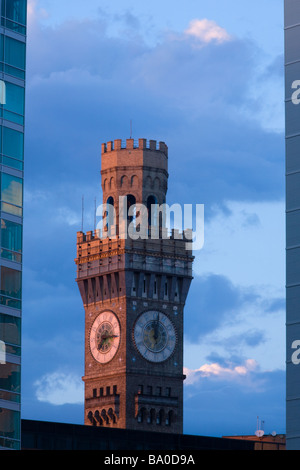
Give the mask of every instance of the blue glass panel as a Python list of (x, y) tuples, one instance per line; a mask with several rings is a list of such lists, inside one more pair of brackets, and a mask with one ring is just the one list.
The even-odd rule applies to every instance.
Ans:
[(1, 258), (3, 258), (20, 263), (22, 262), (22, 256), (21, 254), (16, 252), (12, 252), (12, 251), (1, 248)]
[(22, 225), (3, 219), (1, 219), (1, 247), (5, 248), (11, 251), (21, 253), (22, 249)]
[(1, 179), (1, 201), (18, 206), (22, 206), (23, 192), (23, 183), (22, 179), (2, 172)]
[(6, 18), (7, 18), (17, 23), (25, 25), (26, 23), (26, 11), (27, 1), (25, 0), (5, 0), (2, 2), (6, 4), (5, 13)]
[(3, 105), (3, 109), (10, 112), (15, 113), (19, 115), (24, 115), (24, 110), (25, 92), (24, 88), (16, 85), (9, 82), (5, 82), (5, 102)]
[(0, 304), (5, 306), (8, 307), (16, 309), (21, 310), (21, 301), (13, 298), (11, 298), (4, 296), (1, 295), (0, 298)]
[(20, 125), (24, 125), (24, 117), (22, 116), (9, 111), (2, 110), (2, 117), (6, 120)]
[(5, 41), (4, 58), (5, 63), (14, 67), (25, 70), (25, 49), (26, 47), (24, 42), (18, 41), (9, 37), (5, 37)]
[(3, 118), (18, 124), (24, 125), (24, 117), (25, 95), (25, 91), (24, 87), (21, 87), (11, 83), (0, 80), (0, 114)]
[(4, 60), (4, 36), (2, 33), (0, 36), (0, 61), (3, 62)]
[(3, 166), (4, 165), (17, 169), (21, 171), (23, 170), (23, 162), (22, 162), (18, 160), (13, 159), (9, 157), (3, 156), (2, 159)]
[(17, 131), (7, 127), (3, 127), (3, 146), (2, 151), (4, 155), (12, 157), (23, 161), (24, 151), (24, 137), (23, 133)]
[(15, 77), (19, 78), (23, 80), (25, 79), (25, 73), (24, 71), (13, 67), (8, 65), (4, 64), (4, 68), (3, 70), (6, 74), (11, 75)]
[(2, 18), (1, 21), (2, 26), (7, 27), (5, 28), (10, 29), (24, 35), (26, 34), (26, 27), (18, 24), (9, 20)]
[(7, 17), (2, 19), (2, 25), (10, 29), (22, 34), (26, 34), (26, 28), (21, 25), (26, 25), (27, 7), (27, 0), (2, 0), (2, 9), (1, 13), (2, 17)]

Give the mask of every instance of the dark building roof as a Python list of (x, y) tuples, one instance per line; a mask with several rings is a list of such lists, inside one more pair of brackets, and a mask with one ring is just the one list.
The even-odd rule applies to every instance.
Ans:
[(62, 423), (28, 420), (22, 420), (21, 432), (21, 438), (22, 450), (93, 450), (116, 451), (130, 450), (143, 451), (153, 450), (168, 451), (173, 450), (185, 452), (187, 451), (210, 450), (254, 450), (254, 442), (234, 439), (226, 439), (215, 437), (202, 436), (179, 434), (170, 434), (154, 432), (107, 428)]

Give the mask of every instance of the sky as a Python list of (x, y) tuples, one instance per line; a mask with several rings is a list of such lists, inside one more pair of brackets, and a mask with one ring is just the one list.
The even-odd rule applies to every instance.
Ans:
[(283, 6), (280, 0), (251, 1), (221, 0), (155, 0), (148, 2), (133, 0), (89, 0), (88, 5), (76, 0), (29, 0), (28, 17), (24, 218), (22, 372), (22, 418), (83, 424), (84, 311), (76, 282), (76, 234), (82, 223), (82, 195), (84, 199), (84, 232), (94, 228), (94, 201), (102, 202), (100, 172), (102, 142), (130, 137), (130, 120), (134, 137), (165, 141), (169, 148), (169, 178), (167, 203), (204, 204), (204, 247), (195, 252), (193, 279), (185, 309), (184, 350), (184, 433), (211, 436), (255, 434), (258, 415), (266, 433), (285, 433), (285, 236), (283, 48)]

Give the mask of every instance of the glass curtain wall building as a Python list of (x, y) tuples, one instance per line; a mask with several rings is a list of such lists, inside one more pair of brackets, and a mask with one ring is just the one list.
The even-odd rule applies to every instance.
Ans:
[(1, 206), (0, 211), (0, 260), (0, 448), (20, 449), (21, 408), (21, 322), (22, 300), (22, 250), (23, 204), (24, 126), (25, 92), (26, 34), (27, 6), (27, 0), (0, 0), (1, 19), (0, 34), (0, 181)]
[(299, 0), (285, 0), (285, 104), (286, 126), (286, 352), (286, 426), (287, 450), (300, 450), (300, 4)]

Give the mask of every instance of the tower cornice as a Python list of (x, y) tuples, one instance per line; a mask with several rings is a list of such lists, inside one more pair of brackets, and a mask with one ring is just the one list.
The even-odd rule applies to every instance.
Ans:
[(102, 144), (101, 148), (102, 154), (111, 152), (115, 151), (126, 150), (134, 150), (136, 149), (143, 150), (160, 151), (168, 157), (168, 148), (165, 142), (153, 140), (149, 140), (141, 138), (137, 140), (131, 139), (126, 139), (125, 141), (121, 139), (116, 139)]

